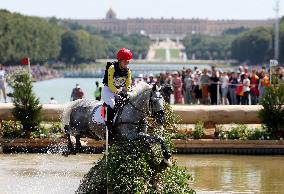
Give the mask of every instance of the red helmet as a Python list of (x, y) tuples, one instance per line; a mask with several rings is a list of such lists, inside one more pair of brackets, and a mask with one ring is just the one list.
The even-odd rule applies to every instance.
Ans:
[(122, 48), (118, 51), (117, 55), (117, 59), (120, 60), (131, 60), (132, 58), (132, 53), (129, 49), (123, 48)]

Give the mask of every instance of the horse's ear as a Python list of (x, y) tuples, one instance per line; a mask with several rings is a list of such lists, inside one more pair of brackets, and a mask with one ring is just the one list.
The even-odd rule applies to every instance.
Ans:
[(156, 85), (155, 83), (152, 87), (152, 91), (155, 92), (156, 90)]
[(161, 86), (159, 86), (156, 84), (154, 84), (152, 88), (153, 93), (154, 92), (157, 92), (161, 90)]

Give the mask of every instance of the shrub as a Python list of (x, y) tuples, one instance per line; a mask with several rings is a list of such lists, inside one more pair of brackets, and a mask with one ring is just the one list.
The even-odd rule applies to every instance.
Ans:
[(246, 140), (244, 139), (255, 140), (262, 140), (269, 139), (271, 138), (270, 134), (266, 131), (262, 129), (257, 128), (255, 129), (249, 129), (247, 125), (240, 124), (231, 128), (231, 130), (224, 130), (223, 126), (220, 126), (220, 130), (218, 136), (219, 139), (239, 139)]
[(42, 108), (42, 107), (39, 103), (39, 98), (36, 98), (36, 97), (32, 90), (32, 82), (30, 74), (26, 71), (21, 69), (13, 73), (8, 81), (8, 84), (12, 87), (13, 91), (12, 96), (12, 100), (15, 107), (13, 108), (12, 113), (16, 120), (20, 121), (21, 125), (22, 124), (25, 135), (25, 137), (30, 137), (31, 132), (36, 131), (38, 127), (41, 122), (40, 112)]
[(108, 175), (108, 190), (114, 194), (119, 193), (151, 193), (155, 194), (164, 193), (195, 193), (188, 185), (188, 181), (192, 179), (191, 175), (187, 173), (185, 169), (179, 168), (174, 162), (173, 166), (163, 169), (159, 165), (161, 158), (161, 150), (157, 146), (151, 147), (142, 141), (125, 141), (123, 142), (118, 142), (112, 145), (109, 150), (108, 161), (106, 165), (105, 156), (85, 175), (76, 193), (106, 193), (107, 184), (107, 179), (106, 175)]
[(33, 132), (31, 132), (31, 138), (59, 138), (64, 136), (64, 134), (61, 129), (60, 123), (52, 122), (51, 124), (49, 123), (43, 123), (39, 126), (37, 130)]
[(23, 133), (21, 124), (19, 123), (21, 122), (15, 121), (2, 121), (1, 129), (0, 130), (1, 130), (3, 134), (3, 138), (9, 138), (14, 139), (12, 138), (17, 138), (21, 137), (22, 133)]
[(195, 125), (195, 129), (192, 134), (192, 135), (194, 139), (201, 139), (202, 137), (205, 133), (204, 125), (202, 121), (200, 121)]
[(270, 137), (268, 133), (264, 130), (258, 129), (256, 129), (252, 131), (251, 132), (248, 137), (249, 140), (259, 140), (270, 139)]
[(42, 127), (38, 127), (37, 130), (34, 131), (30, 133), (30, 138), (45, 138), (49, 137), (49, 129), (47, 128)]
[(284, 88), (284, 84), (279, 82), (279, 84), (272, 84), (271, 87), (267, 87), (265, 91), (265, 93), (262, 99), (261, 100), (261, 104), (264, 108), (259, 111), (259, 117), (263, 124), (266, 126), (268, 133), (270, 133), (272, 137), (276, 137), (280, 135), (281, 133), (283, 134), (279, 136), (284, 136)]
[[(76, 193), (91, 193), (96, 194), (107, 193), (107, 188), (112, 194), (121, 193), (138, 193), (142, 194), (147, 193), (157, 194), (164, 193), (195, 193), (195, 191), (190, 188), (188, 182), (193, 179), (190, 174), (188, 174), (186, 170), (177, 166), (175, 161), (171, 167), (164, 168), (160, 166), (160, 162), (162, 159), (162, 151), (159, 144), (148, 144), (143, 140), (138, 141), (128, 141), (114, 142), (109, 148), (109, 153), (107, 157), (108, 160), (106, 164), (106, 155), (93, 167), (90, 170), (84, 177)], [(172, 109), (168, 106), (166, 110), (166, 117), (167, 121), (164, 127), (166, 130), (161, 134), (170, 150), (171, 152), (174, 148), (170, 138), (175, 129), (174, 123), (170, 123), (168, 119), (174, 121), (176, 117), (173, 117)], [(157, 135), (157, 126), (154, 121), (150, 119), (150, 123), (152, 135)], [(108, 178), (108, 186), (107, 183), (107, 176)]]
[(247, 139), (248, 135), (249, 134), (247, 125), (242, 124), (238, 124), (240, 125), (237, 125), (233, 127), (232, 127), (230, 131), (228, 131), (228, 139)]

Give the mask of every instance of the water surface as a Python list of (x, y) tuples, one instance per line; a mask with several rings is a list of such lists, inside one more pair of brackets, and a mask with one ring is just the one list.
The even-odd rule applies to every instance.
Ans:
[[(199, 193), (284, 193), (284, 188), (283, 184), (284, 180), (284, 156), (245, 156), (223, 155), (175, 155), (174, 157), (177, 161), (178, 165), (182, 167), (186, 167), (193, 176), (194, 181), (189, 184)], [(0, 194), (71, 194), (77, 189), (81, 179), (102, 155), (98, 154), (80, 154), (66, 158), (58, 154), (2, 154), (0, 157)]]

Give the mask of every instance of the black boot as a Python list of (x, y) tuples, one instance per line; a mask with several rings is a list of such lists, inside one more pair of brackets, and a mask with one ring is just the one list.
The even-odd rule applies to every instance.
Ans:
[(114, 129), (114, 124), (113, 122), (115, 114), (115, 110), (113, 109), (109, 106), (107, 106), (107, 118), (106, 125), (108, 129), (108, 137), (110, 142), (113, 141)]

